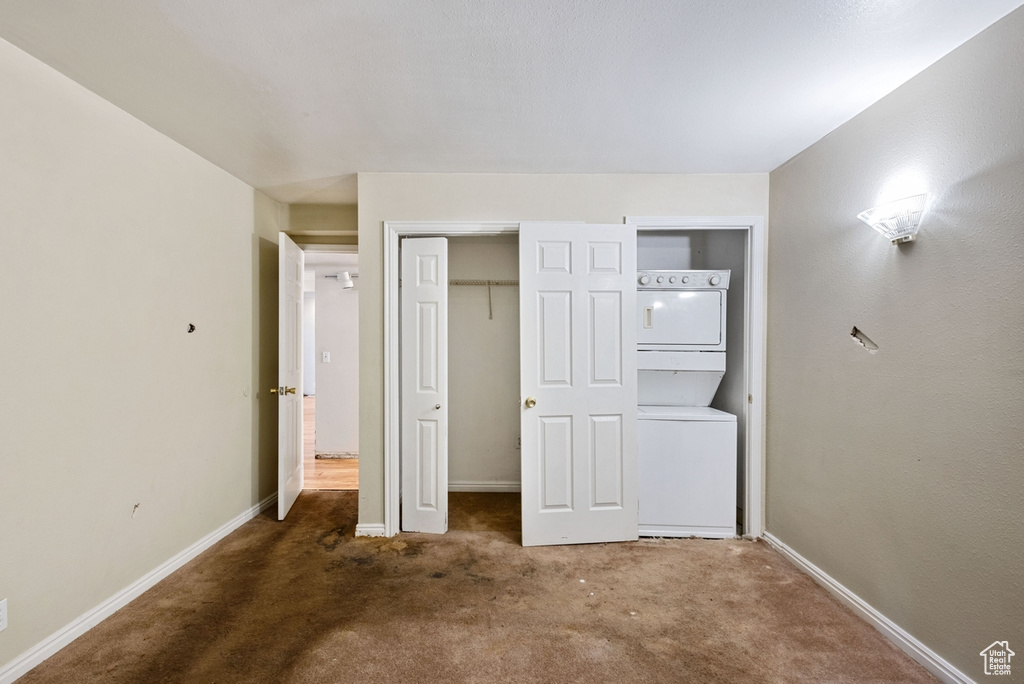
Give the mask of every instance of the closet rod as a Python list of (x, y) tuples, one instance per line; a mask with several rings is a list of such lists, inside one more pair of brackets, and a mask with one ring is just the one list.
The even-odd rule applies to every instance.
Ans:
[(452, 286), (519, 286), (519, 280), (478, 280), (456, 279), (448, 280), (448, 284)]
[(489, 319), (493, 321), (493, 307), (491, 293), (491, 286), (519, 286), (518, 280), (483, 280), (461, 279), (452, 279), (447, 282), (451, 286), (486, 286), (488, 294)]

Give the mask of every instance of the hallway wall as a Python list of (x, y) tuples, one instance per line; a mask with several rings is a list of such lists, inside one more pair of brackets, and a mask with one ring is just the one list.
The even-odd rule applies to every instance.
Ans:
[[(357, 266), (316, 266), (316, 316), (314, 360), (317, 383), (316, 453), (359, 454), (359, 360), (358, 345), (360, 282)], [(323, 277), (327, 274), (337, 274), (342, 269), (357, 276), (352, 289), (342, 289), (337, 280)], [(324, 364), (321, 354), (326, 351), (331, 353), (331, 361)]]

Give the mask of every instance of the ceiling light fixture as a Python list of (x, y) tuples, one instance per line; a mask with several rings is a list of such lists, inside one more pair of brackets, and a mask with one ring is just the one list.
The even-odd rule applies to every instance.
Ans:
[(914, 240), (922, 218), (928, 198), (928, 194), (921, 194), (890, 202), (861, 212), (857, 217), (890, 240), (894, 245)]
[(344, 272), (336, 274), (330, 274), (323, 276), (326, 278), (336, 278), (341, 285), (342, 289), (350, 289), (354, 287), (354, 278), (358, 278), (358, 274), (350, 274), (350, 272)]

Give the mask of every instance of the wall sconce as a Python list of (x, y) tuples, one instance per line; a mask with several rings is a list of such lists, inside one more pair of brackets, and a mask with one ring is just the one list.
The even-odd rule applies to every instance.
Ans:
[(336, 278), (341, 285), (342, 289), (350, 289), (354, 287), (354, 278), (358, 278), (357, 274), (354, 275), (349, 272), (344, 272), (337, 274), (330, 274), (323, 276), (326, 278)]
[(891, 202), (863, 211), (856, 217), (866, 223), (889, 239), (894, 245), (914, 240), (920, 224), (928, 198), (928, 194), (920, 194)]

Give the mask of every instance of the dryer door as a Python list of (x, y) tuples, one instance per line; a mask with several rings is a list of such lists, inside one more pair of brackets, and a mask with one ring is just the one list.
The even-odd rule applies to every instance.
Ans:
[(701, 290), (667, 291), (638, 291), (638, 313), (637, 342), (640, 349), (686, 349), (700, 351), (725, 350), (725, 298), (723, 290)]

